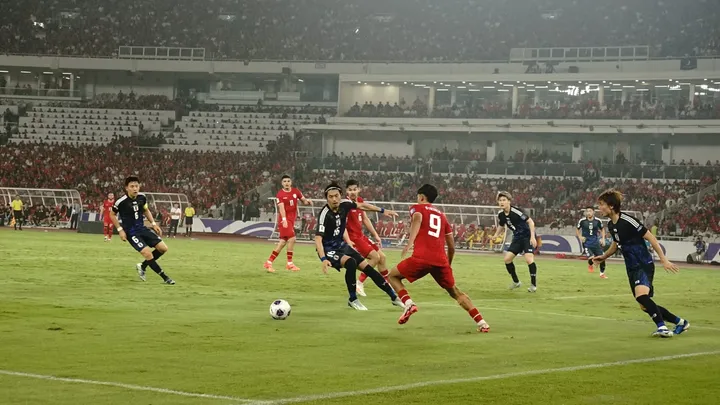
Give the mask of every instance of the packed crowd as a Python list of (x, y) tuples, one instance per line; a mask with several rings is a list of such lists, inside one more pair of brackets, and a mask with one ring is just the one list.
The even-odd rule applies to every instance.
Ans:
[(263, 154), (220, 152), (203, 153), (183, 151), (166, 151), (138, 148), (135, 138), (126, 138), (109, 145), (78, 147), (69, 145), (29, 144), (18, 144), (0, 147), (0, 184), (6, 187), (22, 187), (68, 189), (78, 189), (89, 210), (96, 210), (108, 192), (123, 193), (122, 182), (127, 175), (135, 174), (142, 178), (143, 189), (155, 192), (184, 193), (201, 213), (221, 202), (230, 201), (247, 193), (271, 177), (279, 174), (293, 164), (290, 139), (280, 139), (272, 152)]
[(596, 99), (585, 97), (568, 98), (553, 102), (521, 102), (513, 112), (510, 102), (489, 101), (437, 106), (428, 114), (428, 106), (418, 99), (411, 105), (407, 105), (404, 99), (394, 104), (380, 102), (376, 105), (371, 101), (367, 101), (362, 105), (356, 102), (345, 115), (349, 117), (361, 117), (420, 118), (424, 117), (437, 118), (480, 119), (520, 118), (531, 119), (578, 119), (649, 120), (672, 119), (684, 120), (689, 119), (720, 119), (720, 102), (708, 101), (703, 103), (698, 97), (692, 104), (683, 99), (676, 103), (666, 102), (648, 102), (637, 100), (622, 102), (618, 100), (608, 101), (601, 106)]
[(402, 60), (421, 61), (474, 60), (507, 60), (511, 47), (586, 47), (632, 45), (649, 45), (651, 56), (714, 55), (720, 53), (720, 30), (716, 23), (720, 16), (720, 9), (714, 1), (682, 2), (662, 1), (649, 5), (643, 2), (630, 3), (619, 0), (601, 2), (560, 0), (533, 0), (520, 3), (514, 2), (448, 0), (441, 3), (425, 0), (393, 2), (374, 0), (360, 2), (334, 2), (323, 0), (259, 2), (242, 2), (238, 0), (216, 0), (210, 3), (185, 0), (173, 2), (138, 0), (99, 3), (88, 0), (32, 0), (21, 2), (6, 2), (0, 15), (0, 52), (96, 56), (116, 56), (120, 46), (202, 47), (206, 49), (206, 57), (244, 59), (321, 60)]
[(690, 236), (701, 234), (720, 234), (720, 193), (706, 195), (700, 203), (696, 205), (689, 205), (683, 209), (675, 211), (671, 214), (665, 217), (660, 223), (659, 228), (661, 233), (665, 235)]

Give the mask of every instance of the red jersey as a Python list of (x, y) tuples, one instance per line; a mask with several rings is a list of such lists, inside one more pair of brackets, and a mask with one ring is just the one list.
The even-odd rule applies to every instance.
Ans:
[[(347, 216), (346, 229), (350, 238), (350, 240), (355, 241), (360, 239), (363, 235), (363, 215), (366, 215), (364, 211), (358, 208), (350, 210)], [(358, 196), (356, 202), (361, 203), (365, 201), (362, 198)]]
[[(292, 188), (289, 192), (282, 189), (278, 192), (276, 196), (277, 200), (277, 204), (283, 204), (286, 215), (287, 220), (289, 224), (294, 224), (297, 217), (297, 212), (298, 200), (302, 199), (303, 197), (302, 193), (296, 188)], [(279, 223), (283, 219), (279, 218)]]
[(103, 203), (103, 212), (102, 210), (103, 217), (109, 219), (110, 217), (110, 211), (112, 208), (114, 203), (114, 199), (113, 201), (105, 199)]
[(452, 234), (452, 230), (443, 212), (442, 212), (430, 204), (418, 204), (411, 207), (410, 214), (412, 216), (416, 213), (420, 213), (422, 217), (420, 228), (415, 240), (414, 245), (413, 257), (433, 265), (440, 266), (444, 266), (448, 265), (448, 259), (445, 250), (445, 235)]

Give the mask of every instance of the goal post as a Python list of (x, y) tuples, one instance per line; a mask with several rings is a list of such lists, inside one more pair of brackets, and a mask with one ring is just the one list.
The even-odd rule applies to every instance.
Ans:
[[(457, 249), (479, 251), (501, 251), (507, 235), (501, 235), (501, 240), (491, 240), (491, 236), (496, 232), (498, 206), (482, 206), (447, 204), (437, 203), (433, 205), (443, 212), (452, 226)], [(367, 212), (368, 216), (383, 241), (383, 247), (402, 247), (406, 245), (410, 226), (410, 220), (409, 209), (415, 203), (376, 201), (366, 201), (380, 207), (399, 212), (399, 217), (394, 220), (375, 212)], [(299, 205), (297, 218), (294, 226), (297, 239), (301, 241), (309, 241), (314, 239), (313, 231), (315, 227), (317, 216), (326, 203), (324, 199), (310, 199), (314, 202), (312, 206)], [(280, 225), (277, 221), (277, 206), (275, 203), (275, 226), (269, 240), (278, 241)], [(370, 236), (364, 228), (366, 235)], [(274, 197), (269, 199), (275, 201)]]

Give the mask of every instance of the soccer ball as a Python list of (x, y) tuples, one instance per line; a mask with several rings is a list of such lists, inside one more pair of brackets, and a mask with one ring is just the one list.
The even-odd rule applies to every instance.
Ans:
[(291, 308), (290, 304), (286, 301), (281, 299), (278, 299), (273, 302), (270, 307), (270, 314), (273, 319), (278, 320), (283, 320), (290, 316), (291, 312)]

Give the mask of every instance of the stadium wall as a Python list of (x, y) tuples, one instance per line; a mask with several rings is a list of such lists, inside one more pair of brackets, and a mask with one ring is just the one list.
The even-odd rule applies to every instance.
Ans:
[[(196, 218), (193, 227), (193, 233), (209, 233), (248, 236), (264, 239), (269, 239), (275, 227), (275, 222), (248, 222), (200, 218)], [(550, 235), (540, 235), (543, 243), (541, 253), (545, 255), (568, 254), (578, 254), (582, 251), (581, 244), (578, 238), (574, 236)], [(670, 260), (684, 262), (688, 254), (694, 252), (693, 242), (671, 241), (660, 241), (661, 246)], [(709, 243), (706, 256), (707, 260), (720, 261), (720, 243)], [(178, 230), (182, 232), (182, 227)]]

